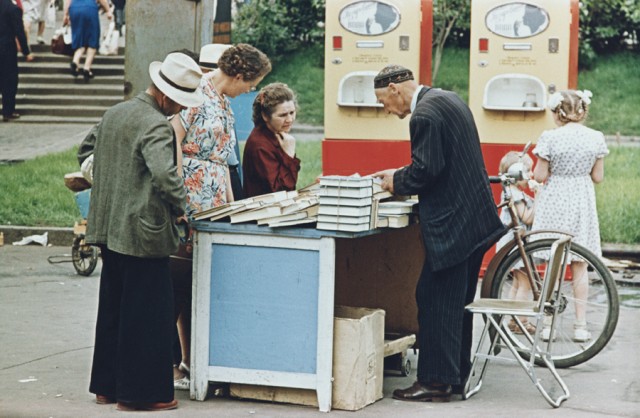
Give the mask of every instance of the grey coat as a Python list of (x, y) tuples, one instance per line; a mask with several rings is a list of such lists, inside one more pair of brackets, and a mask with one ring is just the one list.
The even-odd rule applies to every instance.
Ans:
[(176, 170), (176, 153), (173, 129), (153, 97), (143, 92), (136, 97), (110, 108), (105, 114), (101, 122), (95, 126), (81, 144), (77, 157), (81, 164), (89, 155), (94, 154), (93, 180), (86, 238), (88, 243), (105, 245), (111, 250), (122, 254), (145, 258), (166, 257), (177, 250), (179, 240), (175, 220), (184, 213), (186, 196), (182, 180)]

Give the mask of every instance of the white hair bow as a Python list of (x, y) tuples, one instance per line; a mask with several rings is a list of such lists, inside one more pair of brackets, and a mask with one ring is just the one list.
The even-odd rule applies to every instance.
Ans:
[(558, 106), (562, 103), (563, 97), (561, 93), (559, 92), (555, 92), (550, 96), (547, 104), (549, 109), (553, 111), (555, 111)]
[(591, 102), (591, 98), (593, 95), (591, 91), (587, 90), (582, 90), (584, 91), (576, 91), (576, 95), (579, 97), (580, 97), (584, 104), (589, 105)]

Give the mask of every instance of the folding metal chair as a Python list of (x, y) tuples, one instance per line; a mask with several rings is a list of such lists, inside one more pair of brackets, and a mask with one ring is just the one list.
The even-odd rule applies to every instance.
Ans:
[[(467, 399), (477, 393), (481, 387), (483, 378), (490, 360), (495, 359), (513, 361), (515, 360), (498, 355), (497, 347), (507, 347), (514, 357), (516, 362), (521, 366), (548, 403), (557, 408), (570, 396), (568, 388), (557, 372), (550, 355), (553, 338), (544, 343), (541, 335), (545, 316), (550, 316), (551, 322), (550, 335), (554, 335), (556, 314), (562, 302), (560, 290), (565, 273), (571, 238), (565, 237), (554, 242), (550, 251), (550, 256), (544, 276), (539, 301), (522, 301), (495, 299), (478, 299), (465, 308), (471, 313), (484, 315), (485, 325), (475, 353), (469, 378), (465, 386), (463, 398)], [(536, 375), (535, 360), (540, 358), (564, 393), (554, 400)], [(507, 332), (508, 323), (511, 318), (516, 322), (529, 343), (525, 348), (516, 348), (510, 339)], [(536, 329), (534, 335), (528, 333), (519, 317), (527, 317), (535, 320)], [(480, 352), (487, 335), (492, 335), (489, 349), (486, 354)], [(472, 388), (472, 379), (478, 381)], [(481, 367), (480, 375), (477, 375), (477, 368)], [(494, 333), (489, 332), (493, 329)]]

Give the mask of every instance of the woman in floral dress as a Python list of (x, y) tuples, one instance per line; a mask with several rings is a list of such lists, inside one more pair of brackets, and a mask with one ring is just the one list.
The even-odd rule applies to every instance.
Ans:
[(233, 201), (227, 158), (234, 148), (235, 143), (234, 118), (229, 99), (253, 90), (271, 69), (270, 61), (263, 52), (247, 44), (238, 44), (227, 49), (219, 59), (218, 69), (204, 75), (200, 86), (205, 96), (205, 103), (199, 107), (185, 109), (172, 122), (182, 156), (181, 168), (187, 192), (187, 215), (190, 219), (195, 213)]
[[(187, 194), (186, 215), (190, 219), (198, 212), (222, 205), (234, 200), (227, 161), (229, 154), (234, 152), (235, 141), (234, 118), (229, 99), (253, 90), (271, 69), (271, 64), (266, 55), (254, 47), (246, 44), (238, 44), (225, 50), (218, 60), (218, 68), (204, 75), (200, 86), (206, 101), (199, 107), (186, 109), (172, 119), (178, 148), (178, 169), (182, 173)], [(191, 289), (192, 272), (190, 268), (172, 273), (176, 304), (178, 332), (182, 354), (181, 364), (174, 368), (174, 388), (182, 390), (189, 390)], [(190, 258), (191, 252), (183, 255)]]

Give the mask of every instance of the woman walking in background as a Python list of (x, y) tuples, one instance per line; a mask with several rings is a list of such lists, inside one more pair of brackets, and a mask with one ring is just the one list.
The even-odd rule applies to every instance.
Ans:
[[(95, 76), (91, 69), (100, 41), (100, 33), (99, 6), (105, 10), (108, 20), (113, 18), (110, 7), (107, 0), (65, 0), (64, 13), (64, 19), (63, 23), (66, 25), (71, 23), (72, 37), (72, 47), (74, 50), (74, 55), (70, 64), (71, 74), (75, 77), (82, 74), (86, 82)], [(83, 69), (80, 68), (80, 61), (86, 51), (86, 56)]]

